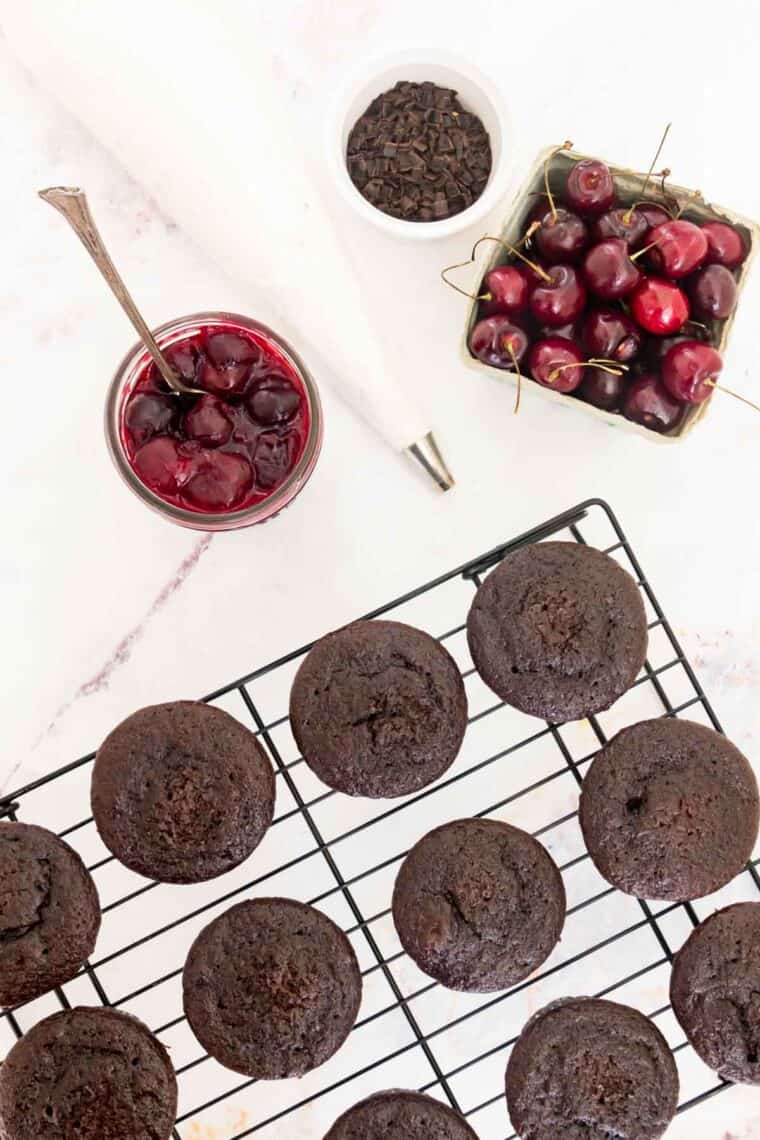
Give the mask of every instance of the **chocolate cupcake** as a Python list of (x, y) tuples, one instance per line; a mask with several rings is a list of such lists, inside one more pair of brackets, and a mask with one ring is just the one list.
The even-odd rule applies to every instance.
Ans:
[(0, 907), (0, 1005), (10, 1007), (26, 1002), (71, 979), (79, 970), (94, 948), (101, 921), (99, 901), (94, 882), (77, 853), (50, 831), (31, 824), (0, 822), (0, 883), (2, 887), (2, 903)]
[(169, 1140), (177, 1110), (177, 1082), (168, 1054), (163, 1046), (138, 1019), (113, 1009), (80, 1007), (54, 1014), (33, 1027), (11, 1050), (0, 1070), (0, 1135), (6, 1140)]
[(515, 1131), (525, 1140), (586, 1140), (590, 1137), (619, 1137), (628, 1140), (654, 1140), (662, 1135), (676, 1112), (679, 1086), (676, 1064), (664, 1037), (650, 1020), (627, 1006), (599, 999), (569, 998), (548, 1005), (529, 1020), (512, 1051), (506, 1071), (506, 1091), (509, 1114)]
[(468, 642), (475, 666), (483, 680), (502, 700), (522, 711), (558, 724), (607, 710), (631, 685), (644, 663), (647, 646), (647, 623), (642, 599), (633, 578), (616, 562), (593, 548), (575, 543), (548, 542), (525, 546), (508, 554), (479, 587), (467, 620)]
[(623, 729), (596, 755), (585, 777), (580, 800), (580, 823), (590, 856), (602, 876), (622, 891), (646, 899), (684, 901), (708, 895), (729, 882), (743, 867), (752, 851), (758, 833), (758, 788), (752, 769), (742, 754), (724, 736), (691, 721), (662, 717)]
[(214, 878), (242, 863), (260, 843), (274, 816), (275, 782), (270, 760), (252, 733), (230, 715), (203, 703), (183, 701), (147, 707), (133, 714), (112, 731), (98, 751), (93, 771), (91, 792), (92, 810), (100, 836), (110, 851), (129, 868), (152, 879), (169, 883), (194, 883)]
[(459, 753), (466, 726), (467, 708), (464, 685), (456, 664), (444, 648), (428, 634), (401, 623), (386, 621), (358, 621), (323, 638), (314, 645), (298, 671), (291, 695), (290, 710), (292, 731), (305, 760), (326, 785), (348, 794), (377, 798), (407, 795), (431, 783), (446, 771)]
[(502, 990), (525, 978), (546, 959), (560, 937), (565, 917), (566, 901), (561, 875), (548, 853), (531, 835), (508, 824), (493, 820), (461, 819), (433, 830), (415, 845), (400, 867), (393, 896), (393, 919), (403, 947), (423, 971), (451, 989), (478, 992)]
[(735, 904), (714, 913), (693, 931), (675, 958), (671, 977), (670, 998), (674, 1012), (690, 1043), (703, 1061), (727, 1081), (760, 1085), (760, 901)]
[(330, 919), (314, 908), (290, 899), (267, 898), (244, 901), (223, 913), (202, 931), (190, 949), (183, 976), (184, 1009), (192, 1030), (208, 1053), (229, 1069), (257, 1079), (278, 1079), (300, 1076), (322, 1064), (340, 1048), (355, 1023), (361, 1000), (362, 982), (355, 954), (346, 936)]
[(459, 1114), (437, 1100), (415, 1092), (400, 1090), (390, 1090), (373, 1095), (358, 1103), (340, 1117), (325, 1136), (323, 1140), (477, 1140), (476, 1134)]

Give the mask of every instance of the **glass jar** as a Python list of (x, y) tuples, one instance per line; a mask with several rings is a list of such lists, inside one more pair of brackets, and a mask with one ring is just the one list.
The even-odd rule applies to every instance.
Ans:
[(202, 512), (171, 503), (143, 483), (133, 468), (127, 451), (123, 418), (126, 401), (148, 365), (151, 358), (141, 342), (133, 347), (118, 367), (107, 394), (105, 418), (106, 437), (110, 454), (119, 473), (127, 485), (145, 504), (170, 521), (189, 528), (205, 531), (220, 531), (236, 529), (267, 521), (276, 515), (296, 497), (312, 474), (320, 452), (323, 433), (323, 417), (318, 391), (311, 374), (293, 348), (278, 334), (254, 319), (228, 312), (202, 312), (170, 321), (153, 331), (159, 346), (165, 349), (199, 333), (209, 326), (225, 331), (253, 332), (259, 340), (269, 341), (277, 353), (284, 358), (299, 380), (307, 406), (308, 430), (300, 457), (283, 482), (260, 501), (224, 512)]

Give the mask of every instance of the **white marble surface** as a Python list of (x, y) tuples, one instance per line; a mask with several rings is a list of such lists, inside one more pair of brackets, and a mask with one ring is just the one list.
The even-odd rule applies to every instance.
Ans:
[[(250, 298), (221, 276), (100, 147), (31, 83), (0, 41), (0, 202), (4, 222), (0, 290), (0, 368), (4, 430), (0, 461), (5, 519), (0, 565), (4, 650), (2, 787), (6, 790), (92, 749), (118, 719), (143, 703), (206, 692), (589, 496), (603, 496), (617, 511), (729, 734), (751, 756), (760, 758), (760, 533), (756, 495), (760, 477), (760, 418), (728, 398), (716, 398), (707, 421), (676, 447), (659, 447), (525, 394), (521, 415), (511, 416), (512, 389), (463, 368), (456, 355), (465, 303), (438, 283), (439, 267), (466, 255), (470, 236), (423, 248), (396, 244), (340, 212), (340, 222), (395, 367), (427, 408), (459, 482), (455, 492), (439, 497), (325, 391), (327, 432), (323, 457), (308, 489), (289, 511), (266, 527), (211, 539), (172, 527), (148, 512), (122, 487), (109, 463), (101, 430), (103, 392), (116, 363), (131, 342), (130, 330), (71, 235), (33, 193), (44, 184), (84, 184), (124, 275), (153, 323), (202, 308), (251, 309)], [(724, 0), (717, 15), (700, 3), (642, 1), (616, 9), (590, 0), (518, 6), (498, 1), (355, 0), (352, 4), (283, 0), (260, 9), (261, 34), (269, 38), (306, 146), (318, 139), (323, 99), (358, 54), (421, 44), (459, 49), (501, 79), (517, 130), (514, 163), (523, 167), (539, 148), (570, 135), (580, 149), (644, 167), (667, 120), (674, 120), (666, 157), (678, 180), (749, 216), (760, 217), (760, 169), (747, 135), (756, 95), (755, 44), (737, 30), (750, 8), (739, 0)], [(755, 1090), (732, 1090), (675, 1123), (673, 1137), (760, 1137), (760, 1096)], [(760, 270), (748, 284), (723, 374), (730, 385), (758, 399)], [(325, 320), (341, 320), (325, 298)], [(191, 162), (214, 162), (214, 155), (197, 154)]]

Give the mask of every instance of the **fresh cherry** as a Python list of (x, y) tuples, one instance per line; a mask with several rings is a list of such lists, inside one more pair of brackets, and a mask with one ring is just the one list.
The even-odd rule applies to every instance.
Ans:
[(472, 331), (470, 339), (470, 349), (474, 356), (491, 366), (504, 369), (514, 369), (514, 358), (519, 362), (525, 354), (529, 343), (528, 336), (524, 329), (513, 322), (506, 316), (492, 316), (479, 321)]
[(251, 465), (245, 457), (237, 453), (214, 450), (205, 452), (197, 461), (196, 469), (183, 488), (184, 496), (198, 509), (209, 512), (227, 511), (240, 504), (252, 486), (253, 476)]
[(536, 220), (541, 224), (535, 234), (534, 241), (540, 256), (549, 264), (577, 261), (588, 244), (589, 237), (586, 223), (576, 214), (561, 207), (557, 207), (554, 212), (547, 206)]
[(737, 229), (728, 223), (717, 221), (710, 221), (703, 224), (701, 228), (709, 246), (705, 260), (709, 263), (720, 264), (730, 269), (738, 267), (745, 259), (747, 255), (747, 251), (744, 239)]
[(199, 398), (193, 407), (185, 414), (183, 422), (184, 433), (187, 438), (193, 439), (208, 447), (220, 446), (229, 440), (233, 429), (233, 423), (226, 411), (226, 405), (219, 398), (212, 395), (207, 395)]
[(572, 210), (582, 213), (597, 214), (602, 213), (611, 207), (615, 199), (615, 184), (611, 173), (607, 165), (599, 160), (589, 158), (577, 162), (568, 174), (565, 197)]
[(668, 432), (678, 425), (683, 415), (684, 405), (672, 397), (655, 374), (645, 374), (631, 382), (626, 392), (623, 404), (623, 413), (626, 418), (659, 433)]
[(654, 227), (648, 235), (648, 242), (654, 243), (648, 254), (649, 261), (655, 270), (670, 278), (677, 279), (690, 273), (704, 261), (708, 251), (708, 241), (703, 229), (691, 222), (684, 219), (671, 219)]
[(619, 410), (630, 382), (627, 377), (599, 368), (586, 369), (584, 377), (577, 391), (577, 395), (584, 401), (604, 410), (611, 411)]
[(729, 269), (717, 262), (706, 266), (700, 270), (688, 284), (693, 310), (697, 316), (709, 319), (724, 319), (730, 315), (736, 305), (737, 288), (735, 279)]
[(563, 393), (571, 392), (579, 386), (583, 377), (583, 368), (573, 366), (584, 363), (583, 354), (578, 346), (572, 342), (560, 337), (553, 336), (535, 342), (530, 352), (528, 366), (531, 376), (540, 384)]
[(607, 300), (619, 299), (627, 295), (637, 286), (643, 275), (631, 257), (629, 247), (623, 238), (609, 238), (593, 246), (584, 257), (583, 268), (585, 279), (591, 291)]
[(530, 292), (535, 279), (525, 267), (513, 265), (503, 265), (493, 269), (485, 275), (481, 297), (481, 312), (483, 316), (502, 314), (516, 316), (526, 311), (528, 307)]
[(678, 332), (689, 317), (689, 304), (685, 293), (674, 283), (654, 275), (643, 278), (632, 294), (630, 300), (631, 313), (639, 325), (648, 332), (658, 335), (666, 335)]
[(176, 423), (178, 403), (176, 396), (165, 396), (147, 391), (136, 393), (127, 405), (125, 415), (125, 425), (133, 437), (135, 445), (139, 447), (154, 436), (170, 432)]
[(722, 361), (720, 355), (712, 346), (698, 340), (686, 340), (671, 347), (664, 357), (662, 364), (662, 381), (667, 390), (675, 399), (690, 403), (701, 403), (709, 397), (714, 389), (716, 380), (722, 369)]
[(651, 226), (647, 218), (638, 208), (617, 207), (599, 216), (594, 222), (592, 228), (592, 234), (595, 241), (601, 242), (609, 238), (619, 238), (625, 241), (629, 249), (634, 249), (639, 247)]
[(658, 370), (660, 369), (665, 355), (673, 345), (692, 339), (691, 337), (683, 334), (669, 337), (652, 337), (649, 342), (647, 348), (647, 358), (651, 365)]
[(540, 324), (551, 327), (559, 327), (575, 320), (579, 317), (586, 305), (587, 293), (585, 286), (578, 272), (570, 265), (554, 265), (547, 268), (545, 276), (534, 288), (530, 298), (531, 313)]
[(643, 202), (635, 206), (636, 212), (646, 219), (649, 230), (661, 224), (670, 220), (671, 216), (665, 208), (655, 203)]
[(247, 398), (247, 406), (254, 419), (259, 423), (269, 427), (286, 423), (293, 419), (301, 405), (301, 396), (287, 378), (275, 374), (257, 383)]
[(582, 331), (582, 345), (589, 356), (613, 360), (623, 363), (628, 363), (637, 356), (641, 347), (642, 333), (636, 323), (626, 314), (620, 311), (608, 307), (591, 310), (586, 317)]

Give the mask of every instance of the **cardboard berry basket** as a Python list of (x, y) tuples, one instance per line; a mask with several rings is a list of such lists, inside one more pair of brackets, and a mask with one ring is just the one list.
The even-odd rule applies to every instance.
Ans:
[[(711, 331), (710, 340), (723, 356), (726, 350), (735, 316), (740, 307), (742, 290), (760, 241), (760, 226), (728, 209), (707, 203), (699, 192), (667, 182), (664, 196), (659, 182), (653, 179), (648, 185), (645, 198), (666, 206), (676, 199), (683, 208), (682, 217), (697, 223), (715, 220), (729, 222), (741, 232), (748, 249), (746, 260), (736, 271), (737, 301), (734, 311), (727, 319), (705, 322)], [(672, 442), (686, 436), (698, 422), (706, 416), (714, 394), (701, 404), (689, 405), (679, 424), (669, 433), (661, 434), (628, 420), (621, 414), (604, 411), (571, 395), (560, 393), (537, 383), (523, 374), (523, 396), (530, 399), (535, 394), (547, 400), (580, 410), (612, 425), (636, 432), (653, 441)], [(525, 233), (538, 196), (544, 192), (544, 164), (554, 148), (548, 148), (539, 154), (527, 178), (513, 199), (502, 228), (491, 235), (515, 246)], [(475, 259), (469, 281), (461, 277), (457, 280), (475, 296), (484, 276), (492, 268), (511, 260), (510, 255), (496, 242), (483, 242)], [(476, 359), (469, 351), (470, 334), (477, 320), (478, 304), (474, 299), (469, 306), (461, 347), (463, 359), (469, 367), (490, 372), (497, 378), (516, 385), (517, 379), (515, 373), (488, 365)], [(626, 205), (640, 199), (643, 174), (607, 163), (617, 186), (620, 203)], [(550, 170), (550, 188), (560, 201), (568, 170), (579, 160), (590, 156), (573, 151), (563, 151), (554, 155)], [(530, 258), (533, 245), (526, 243), (522, 249)]]

